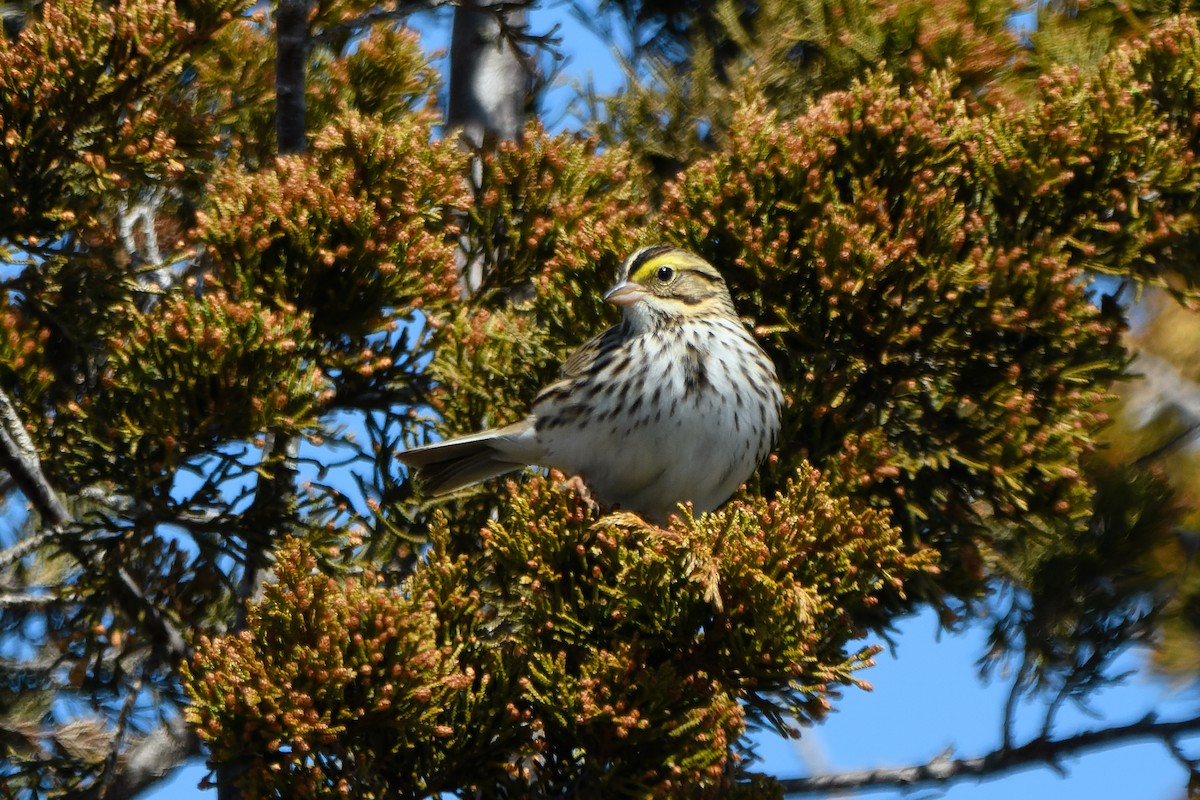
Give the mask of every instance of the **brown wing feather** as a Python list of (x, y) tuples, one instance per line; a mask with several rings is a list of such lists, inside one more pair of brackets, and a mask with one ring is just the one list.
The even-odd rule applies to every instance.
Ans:
[(621, 325), (616, 325), (594, 336), (583, 344), (568, 357), (561, 367), (560, 374), (562, 379), (573, 379), (588, 371), (596, 359), (603, 353), (619, 346), (624, 337)]
[[(401, 462), (416, 469), (425, 491), (433, 495), (443, 494), (526, 466), (529, 461), (516, 461), (499, 447), (498, 439), (518, 436), (532, 422), (528, 419), (505, 427), (451, 439), (398, 453)], [(562, 365), (560, 379), (542, 389), (535, 400), (535, 404), (555, 394), (568, 394), (575, 381), (592, 371), (596, 362), (620, 347), (624, 338), (623, 326), (618, 325), (597, 334), (578, 348)]]
[(560, 369), (560, 379), (544, 387), (535, 398), (535, 406), (542, 401), (556, 395), (561, 395), (564, 399), (570, 395), (570, 390), (578, 379), (592, 372), (596, 363), (610, 353), (620, 347), (626, 336), (621, 325), (616, 325), (594, 336), (583, 344), (568, 357)]

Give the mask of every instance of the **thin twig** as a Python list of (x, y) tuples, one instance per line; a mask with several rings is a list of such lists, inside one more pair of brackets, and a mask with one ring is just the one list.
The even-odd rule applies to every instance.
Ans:
[(1159, 458), (1183, 444), (1200, 431), (1200, 421), (1186, 427), (1151, 450), (1137, 458), (1133, 463), (1137, 466), (1142, 466)]
[(1074, 682), (1068, 678), (1055, 694), (1053, 699), (1047, 706), (1040, 734), (1045, 737), (1051, 734), (1059, 711), (1066, 702), (1075, 686)]
[(1025, 685), (1032, 667), (1030, 655), (1027, 651), (1023, 656), (1021, 665), (1014, 679), (1005, 703), (1002, 727), (1002, 748), (1008, 748), (1012, 745), (1017, 703), (1026, 689)]
[(60, 534), (61, 530), (50, 528), (43, 529), (17, 542), (0, 552), (0, 570), (3, 569), (38, 550)]
[(1179, 737), (1200, 732), (1200, 716), (1174, 721), (1161, 721), (1152, 713), (1135, 722), (1124, 725), (1082, 731), (1062, 738), (1038, 737), (1018, 747), (1001, 748), (976, 758), (958, 759), (940, 757), (924, 764), (905, 767), (856, 771), (779, 781), (784, 794), (791, 797), (809, 794), (876, 789), (908, 789), (936, 784), (942, 787), (961, 779), (980, 779), (1024, 767), (1042, 764), (1061, 770), (1061, 758), (1118, 744), (1141, 740), (1159, 740), (1169, 748)]
[(183, 661), (190, 653), (185, 637), (167, 614), (149, 599), (126, 570), (122, 567), (117, 570), (118, 579), (129, 600), (134, 601), (135, 605), (126, 607), (127, 613), (139, 608), (144, 612), (146, 624), (153, 633), (155, 643), (163, 647), (168, 660), (177, 663)]
[(114, 725), (115, 730), (109, 754), (106, 760), (104, 777), (99, 788), (99, 797), (103, 800), (109, 797), (109, 793), (119, 773), (117, 767), (121, 749), (121, 745), (127, 733), (129, 720), (145, 682), (144, 677), (145, 665), (143, 665), (143, 674), (138, 677), (127, 691), (126, 696)]
[(26, 592), (5, 592), (0, 594), (0, 608), (7, 608), (42, 609), (63, 603), (62, 598), (46, 594), (38, 594)]
[[(46, 523), (52, 528), (51, 538), (73, 523), (72, 516), (45, 476), (36, 450), (8, 395), (0, 389), (0, 463), (5, 467)], [(190, 651), (182, 634), (162, 609), (153, 604), (125, 569), (120, 567), (116, 573), (124, 592), (124, 609), (135, 619), (142, 615), (156, 636), (157, 643), (165, 649), (167, 658), (176, 663), (185, 659)], [(68, 548), (82, 565), (88, 561), (81, 542), (72, 542)], [(30, 550), (15, 546), (2, 553), (0, 557), (14, 560)], [(34, 537), (40, 542), (47, 541), (40, 533)]]

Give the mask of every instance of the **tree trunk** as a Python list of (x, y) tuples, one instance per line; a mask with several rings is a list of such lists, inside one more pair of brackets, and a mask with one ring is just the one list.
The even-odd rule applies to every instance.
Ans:
[[(306, 68), (309, 45), (308, 17), (312, 0), (280, 0), (276, 17), (276, 129), (278, 155), (298, 155), (306, 152)], [(259, 476), (251, 515), (258, 511), (265, 520), (287, 518), (281, 509), (286, 506), (295, 490), (295, 462), (299, 446), (298, 440), (269, 433), (264, 447), (263, 464), (274, 461), (274, 468)], [(243, 574), (238, 586), (238, 607), (234, 630), (243, 629), (246, 623), (246, 603), (257, 598), (268, 575), (267, 554), (271, 539), (284, 531), (269, 528), (267, 541), (256, 543), (247, 542), (247, 554)], [(233, 784), (239, 770), (235, 767), (224, 766), (217, 771), (217, 800), (242, 800), (242, 792)]]
[(503, 0), (468, 0), (456, 8), (452, 31), (447, 121), (449, 128), (459, 128), (469, 143), (477, 147), (496, 140), (519, 138), (524, 120), (527, 97), (531, 83), (531, 67), (526, 55), (519, 51), (507, 31), (524, 27), (528, 14), (523, 8), (500, 11), (493, 9)]
[(280, 0), (276, 18), (277, 44), (276, 75), (276, 127), (279, 155), (302, 154), (306, 150), (305, 101), (306, 60), (309, 45), (307, 20), (310, 9), (310, 0)]
[[(530, 61), (517, 47), (507, 32), (526, 25), (527, 15), (523, 8), (500, 11), (494, 8), (503, 0), (467, 0), (456, 8), (452, 30), (447, 118), (447, 126), (452, 131), (457, 130), (465, 147), (475, 150), (493, 146), (498, 140), (519, 140), (523, 126), (532, 74)], [(485, 269), (482, 259), (469, 256), (470, 247), (464, 243), (459, 255), (460, 286), (465, 296), (474, 293), (482, 285)], [(477, 159), (472, 168), (472, 179), (477, 193), (481, 180), (481, 167)]]

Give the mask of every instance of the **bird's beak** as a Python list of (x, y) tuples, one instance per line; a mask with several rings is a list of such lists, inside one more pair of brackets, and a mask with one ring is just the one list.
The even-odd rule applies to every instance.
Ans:
[(647, 294), (646, 290), (638, 284), (625, 280), (612, 287), (604, 296), (604, 300), (615, 305), (622, 306), (630, 305), (644, 298)]

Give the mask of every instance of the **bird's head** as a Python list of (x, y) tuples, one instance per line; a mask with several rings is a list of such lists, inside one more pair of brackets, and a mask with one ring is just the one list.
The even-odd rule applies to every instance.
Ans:
[(616, 284), (603, 296), (606, 301), (622, 307), (626, 319), (636, 323), (659, 324), (675, 322), (682, 318), (718, 314), (733, 314), (732, 302), (724, 280), (716, 268), (692, 252), (668, 245), (655, 245), (642, 248), (630, 255), (621, 266)]

